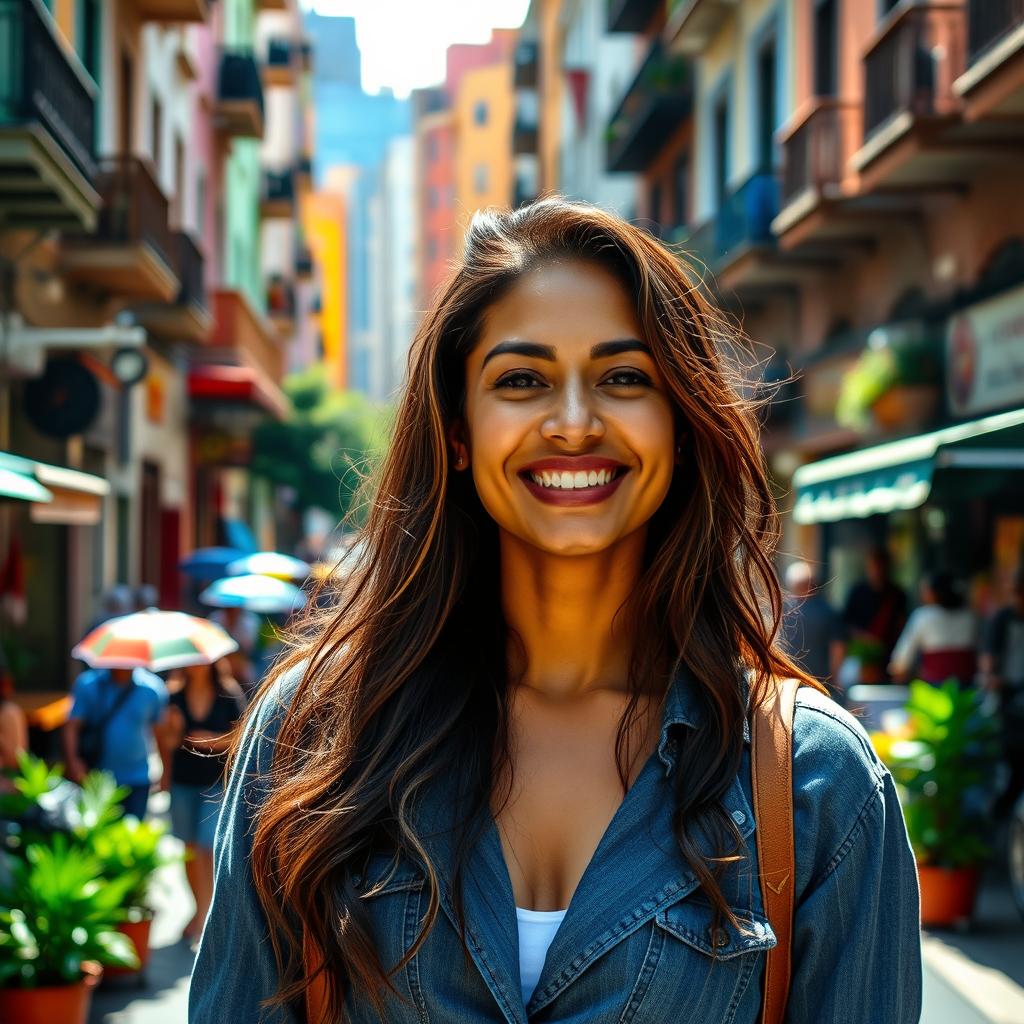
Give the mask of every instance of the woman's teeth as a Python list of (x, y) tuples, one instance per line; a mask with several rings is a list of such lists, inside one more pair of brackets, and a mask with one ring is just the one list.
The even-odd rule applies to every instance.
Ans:
[(555, 472), (544, 471), (538, 472), (530, 471), (529, 475), (532, 481), (540, 486), (567, 489), (577, 489), (604, 485), (612, 480), (615, 475), (615, 470), (602, 470), (597, 471)]

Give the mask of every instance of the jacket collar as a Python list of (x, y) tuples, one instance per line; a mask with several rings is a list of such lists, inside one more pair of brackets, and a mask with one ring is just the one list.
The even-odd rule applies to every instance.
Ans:
[[(665, 768), (665, 775), (670, 774), (676, 763), (678, 748), (674, 727), (683, 726), (697, 730), (707, 724), (708, 712), (701, 702), (698, 692), (699, 682), (688, 667), (682, 666), (677, 670), (664, 701), (660, 736), (657, 752), (658, 756)], [(748, 707), (749, 693), (749, 682), (747, 674), (743, 672), (741, 679), (744, 706)], [(748, 745), (751, 739), (749, 717), (745, 714), (743, 724), (743, 740)]]

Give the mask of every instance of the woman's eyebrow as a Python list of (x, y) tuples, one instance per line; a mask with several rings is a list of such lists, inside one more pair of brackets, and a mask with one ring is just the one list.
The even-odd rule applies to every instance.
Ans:
[(534, 342), (515, 340), (508, 340), (495, 345), (486, 355), (483, 360), (482, 367), (486, 366), (491, 359), (504, 354), (513, 354), (550, 361), (556, 361), (555, 348)]
[[(500, 355), (511, 354), (551, 361), (557, 360), (555, 347), (524, 340), (507, 340), (497, 344), (487, 353), (482, 362), (482, 369), (492, 359)], [(595, 344), (589, 353), (592, 359), (606, 358), (628, 352), (637, 351), (649, 354), (649, 347), (639, 339), (628, 338), (611, 340)]]
[(645, 343), (638, 339), (627, 338), (607, 341), (599, 343), (593, 346), (590, 353), (592, 359), (604, 358), (634, 351), (638, 351), (649, 354), (649, 348)]

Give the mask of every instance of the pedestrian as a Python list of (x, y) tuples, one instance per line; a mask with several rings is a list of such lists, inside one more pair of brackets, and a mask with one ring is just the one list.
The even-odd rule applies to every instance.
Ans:
[[(168, 702), (167, 689), (162, 679), (145, 668), (89, 668), (78, 676), (72, 686), (73, 705), (62, 731), (66, 776), (79, 785), (88, 771), (93, 768), (111, 773), (119, 785), (129, 787), (129, 795), (122, 801), (125, 813), (141, 819), (145, 817), (150, 789), (149, 742), (162, 721)], [(91, 738), (88, 744), (93, 763), (88, 763), (80, 744), (84, 737)]]
[(159, 594), (157, 589), (152, 583), (143, 583), (134, 589), (133, 594), (133, 611), (143, 611), (157, 607), (159, 600)]
[(223, 628), (238, 644), (237, 650), (227, 657), (227, 674), (236, 679), (246, 694), (251, 693), (258, 681), (255, 670), (255, 657), (260, 627), (260, 617), (253, 612), (240, 607), (218, 608), (208, 615), (210, 620)]
[(157, 736), (164, 767), (160, 789), (170, 792), (172, 830), (186, 847), (185, 871), (195, 902), (195, 914), (185, 927), (182, 938), (187, 941), (195, 939), (201, 931), (209, 908), (213, 886), (213, 841), (217, 818), (223, 798), (223, 777), (226, 754), (235, 728), (245, 709), (245, 697), (238, 683), (222, 671), (223, 660), (216, 665), (195, 665), (173, 673), (167, 684), (170, 692), (168, 714)]
[(980, 665), (984, 681), (997, 694), (1002, 728), (1004, 755), (1010, 770), (1010, 776), (993, 809), (994, 817), (1001, 819), (1008, 815), (1024, 791), (1024, 566), (1020, 566), (1013, 576), (1011, 602), (992, 617), (984, 636)]
[(646, 1024), (751, 1024), (760, 1017), (765, 956), (777, 941), (762, 901), (753, 836), (781, 822), (754, 821), (746, 713), (782, 676), (802, 679), (793, 726), (795, 865), (788, 1021), (853, 1020), (889, 1024), (918, 1020), (921, 992), (917, 874), (894, 786), (859, 725), (773, 643), (782, 601), (771, 558), (775, 512), (752, 407), (741, 397), (742, 378), (726, 364), (727, 328), (677, 258), (643, 230), (589, 205), (548, 198), (513, 212), (478, 212), (468, 228), (464, 254), (413, 342), (405, 392), (367, 505), (363, 554), (340, 585), (335, 604), (309, 622), (246, 716), (218, 829), (214, 897), (192, 978), (189, 1020), (290, 1022), (310, 1020), (487, 1022), (545, 1020)]
[(835, 685), (838, 671), (845, 655), (844, 629), (841, 619), (817, 587), (813, 569), (806, 561), (798, 560), (788, 566), (785, 574), (786, 594), (781, 638), (789, 654), (807, 673), (827, 685)]
[(128, 585), (119, 583), (112, 586), (103, 594), (100, 611), (94, 618), (86, 630), (87, 635), (110, 619), (131, 613), (134, 607), (133, 602), (133, 590)]
[(847, 656), (857, 658), (858, 681), (867, 684), (886, 682), (885, 670), (893, 648), (907, 619), (907, 598), (905, 592), (891, 579), (891, 562), (888, 550), (883, 546), (875, 546), (869, 550), (866, 561), (866, 576), (851, 588), (844, 607), (843, 619), (847, 632)]
[(964, 686), (974, 683), (977, 667), (978, 623), (974, 612), (967, 606), (961, 585), (948, 572), (934, 572), (922, 582), (920, 593), (922, 604), (911, 613), (893, 651), (888, 669), (893, 678), (906, 682), (912, 675), (936, 685), (952, 678)]

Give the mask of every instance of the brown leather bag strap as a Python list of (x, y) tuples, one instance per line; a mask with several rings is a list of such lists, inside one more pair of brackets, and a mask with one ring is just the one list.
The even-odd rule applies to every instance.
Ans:
[(303, 958), (305, 974), (310, 981), (305, 994), (307, 1024), (328, 1024), (326, 1015), (327, 1003), (327, 987), (325, 974), (316, 974), (321, 962), (320, 954), (309, 939), (308, 933), (304, 932), (303, 937)]
[(790, 986), (794, 885), (794, 841), (792, 767), (792, 728), (795, 696), (800, 683), (795, 678), (779, 682), (764, 703), (755, 709), (752, 716), (752, 781), (760, 882), (766, 916), (777, 938), (777, 945), (768, 950), (765, 967), (761, 1024), (782, 1024)]

